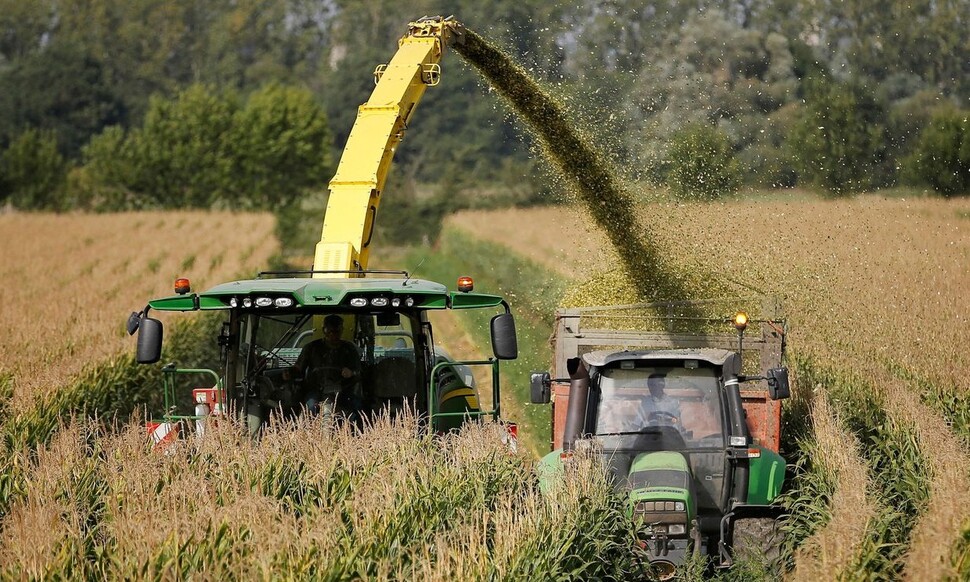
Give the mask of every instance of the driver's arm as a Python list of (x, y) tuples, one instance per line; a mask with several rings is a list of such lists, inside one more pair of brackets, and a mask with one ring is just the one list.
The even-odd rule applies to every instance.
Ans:
[(284, 379), (301, 379), (305, 373), (310, 353), (314, 346), (314, 342), (312, 341), (301, 350), (297, 360), (288, 373), (284, 372)]

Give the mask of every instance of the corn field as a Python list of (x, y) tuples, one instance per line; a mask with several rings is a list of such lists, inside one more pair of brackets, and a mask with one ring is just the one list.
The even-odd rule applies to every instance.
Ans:
[(243, 431), (225, 423), (200, 440), (175, 443), (162, 455), (148, 447), (138, 425), (111, 432), (94, 421), (68, 423), (29, 460), (29, 489), (13, 503), (5, 518), (0, 555), (4, 578), (175, 579), (380, 579), (463, 580), (543, 578), (622, 578), (631, 561), (623, 508), (594, 464), (587, 462), (564, 482), (556, 501), (540, 495), (527, 460), (512, 454), (501, 443), (499, 425), (471, 427), (460, 434), (437, 437), (420, 428), (415, 419), (379, 420), (359, 433), (305, 417), (301, 423), (274, 426), (256, 443), (238, 437)]
[[(970, 272), (966, 267), (970, 248), (970, 202), (933, 199), (893, 199), (867, 195), (849, 200), (819, 200), (799, 192), (771, 200), (687, 204), (665, 202), (662, 193), (644, 192), (639, 219), (661, 247), (671, 249), (674, 272), (711, 298), (773, 293), (783, 298), (789, 325), (788, 364), (795, 376), (796, 395), (786, 406), (787, 456), (798, 465), (788, 496), (791, 513), (788, 524), (792, 576), (797, 579), (942, 579), (970, 577), (970, 415), (970, 353), (960, 348), (969, 344)], [(617, 270), (618, 258), (581, 209), (570, 207), (466, 213), (454, 217), (448, 225), (506, 245), (575, 283), (562, 300), (567, 306), (638, 302), (650, 296)]]
[[(162, 450), (152, 448), (145, 433), (143, 411), (159, 407), (159, 366), (137, 366), (132, 359), (133, 340), (123, 333), (125, 316), (154, 296), (166, 295), (175, 276), (189, 276), (196, 288), (256, 271), (277, 249), (269, 216), (195, 213), (148, 213), (90, 216), (2, 215), (0, 230), (17, 244), (3, 258), (3, 268), (23, 284), (5, 287), (4, 322), (15, 331), (3, 339), (0, 378), (0, 570), (1, 579), (398, 579), (622, 579), (645, 572), (634, 546), (625, 507), (592, 461), (579, 459), (556, 497), (540, 495), (529, 454), (513, 454), (502, 442), (503, 427), (493, 424), (470, 427), (458, 435), (430, 436), (415, 418), (379, 419), (361, 430), (310, 418), (274, 425), (255, 443), (229, 419), (210, 426), (205, 439), (179, 441)], [(205, 359), (221, 322), (216, 317), (167, 317), (165, 360), (193, 367)], [(453, 328), (445, 336), (461, 337)]]
[(177, 277), (189, 277), (196, 289), (240, 276), (251, 277), (279, 250), (273, 231), (275, 224), (272, 215), (192, 212), (142, 213), (92, 215), (0, 214), (0, 234), (6, 242), (0, 257), (0, 270), (11, 283), (0, 287), (0, 330), (0, 374), (13, 378), (10, 397), (3, 405), (11, 411), (30, 411), (36, 397), (49, 393), (51, 387), (63, 386), (90, 364), (106, 360), (132, 347), (124, 328), (128, 313), (142, 309), (149, 298), (173, 294), (172, 285)]
[[(152, 367), (134, 366), (123, 324), (126, 313), (167, 292), (172, 278), (187, 275), (197, 287), (257, 270), (276, 249), (268, 216), (192, 213), (95, 216), (1, 215), (0, 230), (15, 242), (1, 260), (12, 284), (3, 289), (6, 338), (0, 339), (0, 461), (0, 577), (23, 579), (91, 578), (350, 579), (623, 579), (644, 574), (619, 500), (594, 468), (582, 465), (554, 499), (539, 495), (530, 455), (508, 453), (493, 425), (477, 426), (444, 438), (425, 434), (414, 419), (380, 420), (357, 435), (348, 428), (308, 419), (273, 426), (259, 443), (240, 438), (238, 428), (224, 422), (204, 440), (179, 442), (160, 454), (147, 444), (138, 412), (158, 395)], [(668, 265), (693, 288), (721, 297), (763, 293), (783, 296), (789, 323), (788, 365), (794, 374), (795, 397), (785, 405), (785, 454), (793, 466), (786, 495), (788, 576), (793, 579), (961, 579), (970, 574), (970, 387), (966, 335), (970, 202), (868, 197), (833, 202), (795, 193), (784, 199), (676, 205), (655, 198), (637, 215), (662, 247), (674, 249)], [(500, 243), (569, 282), (562, 305), (639, 301), (645, 297), (622, 273), (607, 242), (576, 207), (458, 214), (445, 229)], [(217, 321), (176, 324), (170, 317), (167, 345), (196, 346), (211, 339)], [(174, 349), (165, 356), (186, 363), (194, 356)], [(213, 224), (237, 238), (221, 242)]]

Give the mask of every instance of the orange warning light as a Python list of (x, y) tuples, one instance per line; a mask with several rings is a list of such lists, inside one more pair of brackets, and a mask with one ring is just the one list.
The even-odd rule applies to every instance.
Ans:
[(471, 292), (474, 287), (474, 283), (472, 278), (467, 276), (463, 276), (458, 278), (457, 284), (458, 286), (458, 290), (462, 292)]
[(189, 293), (191, 290), (190, 281), (186, 278), (178, 278), (175, 282), (174, 288), (176, 294), (183, 295)]
[(735, 327), (739, 331), (744, 331), (748, 324), (748, 315), (742, 311), (738, 311), (735, 315), (733, 319), (733, 323)]

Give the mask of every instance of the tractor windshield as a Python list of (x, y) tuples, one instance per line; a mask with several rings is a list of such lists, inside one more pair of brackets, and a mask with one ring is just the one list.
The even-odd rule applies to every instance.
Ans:
[(596, 416), (596, 435), (617, 438), (616, 448), (635, 448), (645, 450), (668, 450), (724, 447), (722, 416), (718, 395), (718, 382), (713, 369), (702, 367), (691, 368), (677, 367), (621, 367), (601, 369), (598, 381), (599, 398)]
[(412, 403), (418, 398), (419, 374), (423, 368), (415, 340), (418, 323), (406, 314), (390, 312), (372, 313), (354, 313), (245, 315), (241, 318), (237, 376), (250, 394), (263, 408), (263, 416), (275, 410), (285, 415), (293, 415), (317, 407), (322, 403), (349, 414), (367, 413), (389, 406), (400, 408), (408, 401)]

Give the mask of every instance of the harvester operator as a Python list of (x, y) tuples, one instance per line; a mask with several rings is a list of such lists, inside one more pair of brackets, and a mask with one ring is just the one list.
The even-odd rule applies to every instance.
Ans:
[(308, 410), (316, 412), (322, 407), (324, 413), (330, 414), (337, 406), (346, 409), (354, 409), (359, 398), (357, 387), (359, 383), (361, 358), (357, 348), (353, 343), (342, 339), (343, 327), (343, 319), (338, 315), (332, 314), (324, 317), (323, 328), (323, 337), (312, 341), (302, 350), (294, 366), (293, 374), (297, 378), (303, 377), (304, 401)]

